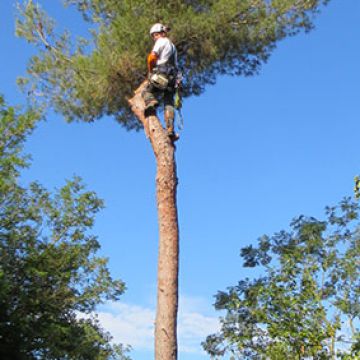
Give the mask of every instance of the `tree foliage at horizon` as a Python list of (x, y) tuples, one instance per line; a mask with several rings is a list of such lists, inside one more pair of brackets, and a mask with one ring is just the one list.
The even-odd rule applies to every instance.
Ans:
[(18, 79), (20, 85), (42, 105), (49, 104), (69, 120), (92, 121), (106, 115), (113, 116), (128, 129), (139, 128), (139, 124), (128, 107), (127, 99), (146, 76), (146, 54), (151, 50), (152, 42), (148, 34), (150, 26), (156, 22), (164, 23), (172, 28), (170, 36), (178, 48), (180, 66), (184, 75), (184, 96), (200, 95), (208, 84), (214, 84), (218, 75), (225, 74), (246, 76), (256, 74), (267, 60), (278, 42), (303, 30), (308, 32), (313, 26), (313, 17), (329, 0), (150, 0), (63, 0), (65, 5), (74, 7), (80, 11), (89, 28), (89, 38), (74, 40), (74, 36), (68, 30), (60, 34), (55, 30), (55, 21), (46, 14), (36, 0), (25, 0), (19, 7), (19, 15), (17, 21), (17, 35), (36, 45), (38, 53), (31, 58), (28, 68), (28, 76)]
[(93, 314), (96, 306), (106, 300), (117, 300), (126, 287), (122, 281), (112, 279), (107, 266), (107, 259), (96, 254), (100, 246), (96, 237), (90, 234), (95, 215), (104, 205), (94, 192), (86, 191), (79, 177), (72, 179), (53, 194), (36, 182), (31, 183), (27, 188), (20, 185), (20, 173), (28, 164), (28, 157), (22, 154), (23, 144), (26, 138), (32, 131), (38, 118), (37, 113), (29, 111), (22, 114), (14, 108), (6, 105), (0, 96), (0, 358), (21, 360), (42, 359), (104, 360), (117, 359), (129, 359), (125, 354), (127, 349), (120, 345), (110, 345), (111, 337), (100, 326)]
[(281, 231), (270, 237), (266, 236), (259, 238), (257, 246), (249, 246), (242, 249), (241, 254), (245, 267), (259, 269), (258, 275), (251, 279), (247, 278), (224, 291), (220, 291), (216, 296), (215, 309), (225, 311), (225, 315), (221, 318), (221, 329), (218, 334), (209, 335), (203, 345), (206, 351), (215, 358), (220, 357), (229, 352), (234, 359), (273, 360), (294, 360), (305, 359), (324, 360), (337, 359), (350, 360), (360, 359), (360, 332), (358, 327), (360, 319), (360, 243), (359, 204), (346, 197), (338, 206), (325, 208), (327, 217), (325, 221), (300, 216), (292, 221), (290, 231)]

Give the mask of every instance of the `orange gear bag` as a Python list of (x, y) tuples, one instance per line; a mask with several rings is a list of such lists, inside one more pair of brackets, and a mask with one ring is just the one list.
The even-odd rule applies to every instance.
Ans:
[(147, 59), (147, 63), (149, 74), (152, 71), (156, 64), (158, 57), (156, 53), (154, 52), (152, 52), (148, 55)]

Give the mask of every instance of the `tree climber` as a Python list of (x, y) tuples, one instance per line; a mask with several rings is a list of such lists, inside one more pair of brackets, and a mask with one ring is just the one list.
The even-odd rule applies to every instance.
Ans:
[(148, 84), (142, 93), (145, 104), (145, 116), (149, 116), (155, 112), (155, 108), (159, 105), (158, 98), (162, 95), (164, 103), (164, 117), (167, 130), (169, 137), (175, 142), (180, 136), (174, 132), (174, 96), (176, 87), (179, 86), (180, 80), (179, 80), (177, 64), (177, 51), (175, 46), (167, 36), (167, 33), (170, 29), (159, 23), (155, 23), (150, 30), (150, 35), (154, 41), (154, 46), (147, 58), (148, 74)]

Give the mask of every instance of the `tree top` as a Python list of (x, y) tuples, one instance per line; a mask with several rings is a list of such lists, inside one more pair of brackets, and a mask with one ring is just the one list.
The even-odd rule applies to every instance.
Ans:
[(329, 0), (134, 0), (64, 0), (64, 5), (76, 8), (82, 15), (89, 28), (89, 37), (75, 40), (68, 30), (60, 34), (55, 28), (55, 22), (41, 7), (41, 2), (27, 0), (18, 6), (17, 35), (36, 45), (38, 53), (30, 59), (28, 66), (28, 76), (17, 80), (35, 100), (50, 105), (58, 112), (62, 113), (68, 121), (80, 120), (89, 122), (107, 115), (113, 116), (128, 129), (139, 128), (140, 124), (131, 112), (127, 100), (146, 75), (146, 54), (151, 50), (152, 41), (149, 35), (149, 28), (153, 23), (162, 22), (171, 28), (170, 37), (177, 47), (180, 66), (184, 76), (184, 96), (200, 95), (208, 84), (214, 84), (218, 75), (224, 74), (249, 76), (258, 73), (263, 63), (267, 61), (277, 42), (300, 31), (312, 29), (314, 16)]

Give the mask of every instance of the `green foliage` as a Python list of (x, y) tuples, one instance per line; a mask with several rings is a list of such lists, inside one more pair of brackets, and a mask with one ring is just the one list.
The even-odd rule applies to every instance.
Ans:
[(88, 42), (81, 38), (74, 47), (68, 32), (58, 36), (54, 31), (54, 22), (41, 9), (37, 3), (27, 0), (23, 6), (19, 6), (19, 16), (17, 22), (17, 34), (38, 46), (38, 54), (31, 58), (28, 68), (29, 77), (18, 80), (38, 100), (47, 101), (69, 120), (91, 121), (105, 115), (112, 115), (129, 129), (140, 126), (128, 107), (127, 99), (144, 78), (146, 71), (145, 57), (152, 45), (148, 32), (151, 25), (156, 22), (162, 22), (172, 27), (171, 36), (178, 48), (180, 64), (185, 78), (183, 90), (185, 96), (198, 95), (203, 92), (207, 84), (214, 84), (219, 74), (242, 75), (246, 76), (256, 74), (269, 57), (277, 42), (286, 37), (295, 35), (302, 30), (309, 31), (312, 27), (313, 16), (327, 0), (142, 0), (63, 0), (67, 6), (76, 6), (90, 26), (91, 38)]
[(5, 193), (11, 185), (13, 185), (19, 174), (19, 170), (27, 165), (28, 157), (21, 154), (21, 144), (25, 138), (32, 130), (39, 117), (37, 113), (30, 111), (24, 114), (17, 116), (16, 121), (14, 121), (15, 115), (15, 109), (6, 107), (4, 103), (4, 99), (0, 96), (0, 166), (0, 192)]
[(291, 222), (291, 231), (282, 231), (270, 237), (264, 236), (259, 239), (256, 247), (251, 245), (242, 249), (241, 254), (245, 267), (262, 269), (262, 276), (244, 280), (216, 295), (215, 309), (225, 311), (226, 315), (221, 318), (221, 332), (209, 336), (203, 344), (206, 351), (214, 357), (229, 353), (238, 359), (271, 359), (275, 360), (322, 359), (356, 359), (360, 356), (359, 347), (360, 332), (355, 325), (360, 319), (360, 246), (359, 205), (346, 198), (337, 207), (327, 207), (327, 221), (319, 221), (314, 218), (299, 217)]
[(360, 199), (360, 180), (359, 176), (355, 176), (354, 181), (354, 191), (355, 197), (356, 199)]
[(79, 178), (74, 178), (53, 195), (37, 183), (30, 184), (28, 189), (19, 185), (19, 173), (26, 164), (26, 158), (22, 154), (22, 146), (25, 138), (34, 127), (37, 116), (32, 112), (19, 115), (15, 109), (5, 105), (3, 99), (0, 99), (0, 305), (0, 359), (82, 359), (86, 360), (125, 359), (122, 346), (110, 346), (110, 336), (103, 331), (92, 314), (96, 305), (106, 300), (116, 300), (124, 290), (124, 282), (112, 279), (107, 268), (107, 260), (96, 255), (99, 245), (97, 238), (89, 233), (94, 221), (94, 217), (103, 205), (94, 192), (86, 191)]

